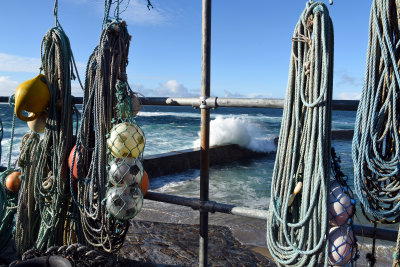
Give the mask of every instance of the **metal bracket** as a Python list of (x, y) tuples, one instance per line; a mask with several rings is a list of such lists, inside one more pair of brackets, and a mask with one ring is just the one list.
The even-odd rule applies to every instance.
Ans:
[(207, 97), (203, 96), (201, 97), (200, 98), (200, 106), (199, 104), (200, 109), (205, 109), (210, 107), (207, 107)]
[(214, 201), (210, 201), (210, 200), (208, 201), (199, 201), (199, 211), (202, 212), (207, 212), (214, 213), (216, 212), (215, 208), (216, 202)]
[(199, 100), (199, 108), (202, 109), (209, 109), (211, 108), (216, 109), (218, 107), (217, 102), (217, 98), (219, 97), (209, 97), (201, 96)]

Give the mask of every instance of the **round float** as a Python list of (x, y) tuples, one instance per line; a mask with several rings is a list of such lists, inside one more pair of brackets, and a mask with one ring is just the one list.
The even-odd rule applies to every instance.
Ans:
[(106, 209), (111, 215), (117, 219), (122, 220), (127, 220), (135, 217), (137, 213), (141, 210), (143, 202), (143, 197), (141, 191), (136, 187), (130, 186), (126, 187), (122, 186), (115, 186), (108, 189), (106, 193)]
[(5, 182), (5, 186), (9, 192), (17, 193), (19, 191), (21, 183), (21, 177), (20, 179), (21, 173), (22, 172), (15, 171), (17, 172), (13, 172), (6, 177)]
[(334, 226), (330, 228), (329, 233), (329, 264), (335, 266), (339, 265), (340, 266), (347, 264), (352, 258), (355, 251), (353, 247), (354, 241), (354, 235), (350, 227), (346, 225), (341, 226)]
[(139, 159), (135, 158), (125, 158), (127, 159), (116, 158), (110, 163), (109, 176), (109, 181), (114, 185), (124, 185), (128, 186), (134, 183), (139, 183), (142, 179), (144, 170), (142, 163)]
[(110, 131), (110, 136), (107, 141), (107, 144), (113, 156), (117, 158), (125, 158), (129, 157), (133, 158), (137, 158), (144, 148), (145, 144), (145, 139), (144, 134), (140, 127), (134, 124), (127, 122), (116, 124)]
[(337, 182), (335, 181), (330, 184), (329, 190), (329, 223), (332, 225), (344, 225), (353, 214), (355, 209), (350, 197), (347, 193), (343, 191), (343, 187)]

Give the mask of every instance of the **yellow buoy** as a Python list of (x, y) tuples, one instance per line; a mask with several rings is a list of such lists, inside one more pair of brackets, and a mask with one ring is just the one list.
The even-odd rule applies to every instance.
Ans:
[(137, 158), (144, 148), (145, 144), (145, 139), (144, 134), (140, 127), (131, 123), (126, 122), (115, 125), (110, 132), (110, 136), (107, 141), (107, 144), (110, 149), (113, 156), (117, 158), (127, 158), (125, 157)]
[[(24, 82), (17, 87), (15, 94), (15, 113), (18, 118), (24, 121), (31, 121), (37, 119), (45, 110), (49, 104), (50, 98), (50, 92), (48, 87), (44, 80), (43, 81), (44, 75), (40, 74), (32, 79)], [(28, 118), (22, 114), (23, 110), (31, 113)]]

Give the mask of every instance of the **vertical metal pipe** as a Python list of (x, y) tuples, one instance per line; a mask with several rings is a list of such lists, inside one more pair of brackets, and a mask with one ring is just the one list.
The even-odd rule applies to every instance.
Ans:
[[(202, 3), (202, 69), (201, 92), (202, 99), (205, 99), (210, 96), (210, 62), (211, 40), (211, 0), (203, 0)], [(209, 201), (209, 141), (210, 119), (210, 112), (209, 108), (203, 106), (201, 109), (201, 139), (200, 162), (200, 201)], [(199, 266), (208, 266), (208, 211), (200, 208), (200, 227), (199, 250)]]

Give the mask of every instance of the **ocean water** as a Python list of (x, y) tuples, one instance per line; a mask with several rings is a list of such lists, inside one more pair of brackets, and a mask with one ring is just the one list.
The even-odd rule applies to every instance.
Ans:
[[(252, 208), (267, 210), (269, 205), (270, 189), (274, 160), (266, 158), (247, 159), (240, 162), (210, 167), (210, 200)], [(282, 113), (282, 109), (236, 108), (220, 108), (211, 111), (210, 145), (218, 145), (235, 143), (253, 150), (266, 152), (277, 150), (273, 141), (279, 134)], [(200, 116), (200, 110), (187, 107), (143, 106), (135, 120), (143, 130), (146, 136), (146, 144), (144, 156), (191, 148), (199, 146)], [(151, 180), (150, 190), (165, 193), (189, 197), (199, 197), (199, 170), (190, 170), (179, 174), (161, 177)], [(349, 177), (349, 185), (353, 189), (353, 168), (351, 154), (351, 140), (333, 140), (332, 144), (341, 160), (342, 171)], [(164, 220), (174, 222), (189, 222), (178, 218), (194, 216), (190, 211), (181, 207), (174, 208), (167, 204), (154, 203), (146, 200), (143, 210), (147, 212), (157, 210), (168, 215)], [(4, 136), (1, 144), (3, 149), (0, 165), (6, 166), (9, 153), (12, 122), (12, 109), (6, 104), (0, 104), (0, 114), (4, 127)], [(333, 111), (332, 126), (335, 130), (344, 130), (353, 129), (356, 113), (352, 111)], [(11, 155), (12, 163), (17, 159), (22, 136), (29, 130), (25, 123), (16, 118), (13, 150)], [(243, 224), (251, 230), (253, 226), (255, 231), (264, 231), (259, 225), (248, 223), (243, 217), (230, 220), (230, 226), (233, 230), (244, 231)], [(391, 258), (391, 252), (384, 249), (393, 244), (384, 242), (379, 246), (382, 252), (381, 259)], [(253, 245), (265, 245), (265, 235), (255, 235)], [(227, 223), (226, 215), (215, 216), (210, 219), (216, 223)], [(366, 224), (360, 212), (357, 212), (356, 224)], [(370, 247), (370, 241), (361, 240), (363, 251)], [(194, 224), (199, 221), (189, 221)]]
[[(211, 111), (210, 145), (237, 144), (253, 150), (267, 152), (276, 150), (273, 140), (279, 135), (282, 112), (282, 109), (239, 108), (219, 108)], [(212, 167), (210, 171), (210, 196), (213, 200), (258, 209), (267, 209), (269, 203), (270, 187), (274, 160), (262, 158), (245, 160), (236, 163)], [(142, 106), (141, 110), (136, 118), (137, 123), (143, 130), (146, 136), (146, 144), (144, 156), (191, 148), (199, 146), (200, 116), (200, 110), (188, 107)], [(184, 173), (158, 178), (154, 180), (150, 186), (151, 190), (191, 197), (198, 196), (199, 186), (199, 170), (191, 170)], [(12, 123), (12, 109), (6, 104), (0, 104), (0, 116), (3, 120), (4, 130), (4, 137), (1, 143), (2, 147), (1, 165), (6, 165), (8, 161)], [(333, 141), (333, 145), (342, 159), (342, 169), (352, 179), (351, 140)], [(355, 112), (345, 111), (333, 111), (333, 129), (350, 129), (354, 128)], [(18, 157), (21, 139), (29, 130), (25, 122), (16, 119), (15, 126), (14, 144), (11, 158), (13, 164)]]

